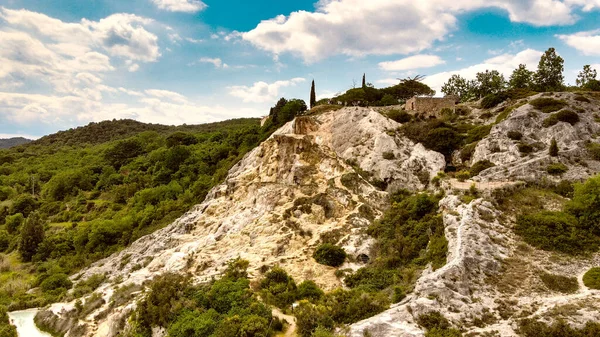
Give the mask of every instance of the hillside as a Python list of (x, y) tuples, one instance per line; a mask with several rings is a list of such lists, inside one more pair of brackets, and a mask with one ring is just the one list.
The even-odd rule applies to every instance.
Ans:
[(127, 120), (102, 122), (44, 137), (31, 143), (0, 151), (0, 253), (0, 290), (0, 306), (8, 306), (12, 310), (43, 305), (63, 299), (67, 289), (47, 289), (43, 284), (46, 279), (56, 277), (60, 280), (95, 261), (122, 249), (137, 239), (162, 227), (182, 215), (193, 205), (201, 202), (212, 187), (222, 181), (228, 170), (248, 152), (271, 133), (272, 129), (261, 128), (258, 119), (239, 119), (204, 125), (187, 125), (176, 127), (147, 124)]
[(21, 137), (16, 137), (14, 138), (4, 139), (0, 139), (0, 149), (7, 149), (12, 147), (21, 145), (26, 144), (32, 141), (32, 140)]
[[(435, 121), (412, 117), (400, 124), (385, 116), (398, 117), (393, 109), (321, 107), (284, 125), (232, 167), (223, 183), (214, 187), (204, 201), (165, 228), (143, 237), (125, 249), (72, 276), (75, 294), (93, 280), (99, 280), (83, 294), (83, 309), (77, 309), (77, 302), (58, 303), (37, 315), (38, 323), (52, 330), (91, 336), (117, 336), (122, 329), (149, 337), (151, 327), (161, 326), (173, 336), (183, 329), (200, 329), (203, 325), (185, 314), (186, 309), (214, 322), (215, 336), (223, 329), (243, 329), (231, 323), (235, 314), (243, 321), (256, 320), (255, 328), (265, 334), (270, 321), (277, 329), (286, 329), (276, 317), (291, 320), (278, 310), (265, 311), (265, 304), (277, 307), (289, 315), (292, 301), (300, 301), (293, 313), (296, 320), (286, 335), (310, 336), (314, 330), (344, 327), (345, 336), (435, 336), (436, 329), (442, 336), (534, 336), (542, 330), (544, 337), (561, 329), (575, 336), (593, 336), (598, 329), (600, 292), (594, 288), (590, 268), (600, 266), (600, 233), (596, 228), (599, 166), (596, 136), (600, 130), (600, 97), (593, 93), (528, 94), (483, 110), (477, 102), (460, 106), (456, 113)], [(260, 300), (255, 313), (243, 310), (245, 301)], [(155, 316), (157, 311), (184, 310), (171, 317)], [(160, 295), (168, 284), (176, 295), (164, 298)], [(577, 111), (577, 119), (562, 120), (566, 111)], [(558, 151), (550, 151), (554, 138)], [(443, 128), (444, 138), (435, 139)], [(586, 181), (574, 187), (573, 181)]]

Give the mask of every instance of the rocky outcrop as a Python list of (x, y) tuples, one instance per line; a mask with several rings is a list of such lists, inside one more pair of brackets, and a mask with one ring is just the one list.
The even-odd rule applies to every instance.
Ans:
[[(587, 178), (600, 170), (600, 162), (590, 159), (585, 146), (587, 142), (594, 141), (600, 130), (600, 124), (598, 118), (600, 103), (593, 95), (585, 98), (591, 102), (576, 99), (583, 96), (572, 93), (556, 93), (551, 96), (544, 94), (539, 94), (523, 100), (522, 105), (513, 110), (505, 120), (492, 127), (490, 134), (479, 142), (473, 154), (471, 162), (475, 163), (484, 160), (488, 160), (497, 165), (479, 174), (478, 179), (486, 181), (496, 180), (538, 180), (543, 178), (553, 180), (563, 179), (578, 180)], [(541, 97), (549, 97), (567, 102), (565, 109), (576, 111), (580, 121), (572, 125), (562, 121), (550, 127), (543, 127), (543, 121), (551, 115), (542, 112), (527, 103)], [(549, 164), (561, 162), (570, 169), (560, 178), (547, 174), (546, 169)], [(559, 156), (555, 158), (549, 156), (548, 151), (552, 138), (556, 139), (559, 149)], [(512, 140), (507, 136), (510, 131), (521, 132), (522, 140)], [(532, 148), (530, 154), (519, 150), (520, 145), (528, 145)]]
[[(425, 188), (433, 176), (444, 167), (444, 157), (396, 134), (399, 124), (370, 109), (360, 108), (346, 108), (338, 111), (299, 117), (284, 126), (232, 168), (224, 182), (212, 189), (205, 201), (165, 228), (139, 239), (126, 249), (94, 264), (73, 278), (85, 279), (95, 274), (106, 274), (112, 281), (96, 290), (105, 300), (104, 305), (84, 319), (89, 336), (114, 336), (135, 303), (130, 300), (116, 306), (112, 297), (116, 290), (134, 284), (140, 285), (165, 272), (191, 273), (199, 283), (220, 275), (229, 260), (240, 257), (250, 261), (249, 273), (255, 278), (260, 276), (261, 267), (279, 265), (297, 280), (312, 279), (325, 290), (341, 286), (340, 280), (334, 275), (336, 269), (318, 264), (311, 257), (316, 246), (325, 240), (341, 245), (351, 257), (343, 268), (358, 269), (363, 261), (355, 258), (359, 255), (368, 255), (371, 241), (364, 230), (387, 206), (387, 193), (380, 187), (418, 189)], [(61, 309), (59, 303), (53, 312), (57, 316), (69, 317), (71, 310), (68, 305)], [(384, 182), (376, 189), (370, 182)]]

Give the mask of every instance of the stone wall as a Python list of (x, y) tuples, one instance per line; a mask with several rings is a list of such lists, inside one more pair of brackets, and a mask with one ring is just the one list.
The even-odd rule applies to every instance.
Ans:
[(448, 108), (454, 111), (455, 109), (455, 97), (434, 98), (436, 97), (414, 97), (406, 101), (406, 111), (413, 111), (418, 114), (422, 114), (426, 117), (441, 117), (441, 109)]

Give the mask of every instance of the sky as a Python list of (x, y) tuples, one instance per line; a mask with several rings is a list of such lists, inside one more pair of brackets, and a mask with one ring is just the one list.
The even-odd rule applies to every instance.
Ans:
[(440, 87), (453, 73), (472, 79), (477, 72), (496, 69), (508, 77), (520, 63), (535, 71), (542, 52), (553, 46), (565, 60), (565, 80), (572, 85), (583, 65), (590, 64), (600, 72), (600, 0), (319, 0), (254, 0), (0, 0), (0, 138), (19, 136), (33, 138), (103, 120), (128, 118), (145, 122), (173, 125), (206, 123), (234, 118), (264, 116), (280, 97), (308, 99), (311, 81), (315, 80), (318, 98), (331, 97), (360, 83), (364, 72), (369, 82), (380, 88), (396, 84), (399, 78), (425, 74), (424, 82), (441, 94)]

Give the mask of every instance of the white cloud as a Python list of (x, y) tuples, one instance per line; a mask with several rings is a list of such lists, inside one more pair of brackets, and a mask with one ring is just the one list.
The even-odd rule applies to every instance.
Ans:
[(200, 11), (208, 6), (201, 1), (197, 0), (152, 0), (153, 2), (158, 8), (174, 12), (183, 12), (192, 13)]
[(140, 67), (139, 64), (134, 64), (136, 63), (132, 64), (128, 67), (128, 71), (131, 72), (135, 72), (140, 69), (138, 68)]
[(198, 62), (203, 63), (208, 63), (214, 65), (215, 68), (222, 68), (226, 69), (230, 67), (225, 63), (224, 64), (220, 58), (208, 58), (204, 57), (200, 59), (199, 58)]
[(188, 101), (186, 97), (178, 93), (166, 90), (151, 89), (149, 90), (145, 90), (145, 93), (151, 96), (161, 99), (166, 99), (174, 102), (181, 103), (187, 103)]
[(0, 17), (13, 27), (25, 29), (32, 35), (53, 41), (52, 47), (54, 51), (62, 55), (74, 57), (91, 50), (100, 47), (112, 56), (122, 57), (126, 59), (147, 62), (152, 62), (157, 60), (160, 54), (156, 36), (145, 29), (145, 25), (149, 25), (153, 20), (130, 14), (119, 13), (111, 15), (98, 21), (92, 21), (84, 19), (77, 23), (69, 23), (38, 13), (25, 10), (11, 10), (0, 6)]
[(445, 61), (438, 56), (434, 55), (417, 55), (409, 57), (400, 60), (387, 62), (383, 62), (379, 63), (379, 67), (383, 70), (388, 71), (400, 71), (433, 67), (438, 65), (445, 64)]
[(557, 37), (563, 41), (568, 45), (588, 56), (600, 56), (600, 30), (581, 32), (569, 35), (557, 35)]
[(305, 82), (305, 78), (292, 78), (294, 79), (283, 81), (277, 81), (271, 84), (264, 82), (256, 82), (251, 86), (234, 86), (228, 87), (230, 95), (235, 97), (242, 98), (244, 102), (257, 103), (262, 103), (271, 102), (278, 98), (280, 89), (284, 87), (294, 86), (300, 83)]
[(142, 93), (137, 91), (131, 90), (121, 87), (118, 88), (119, 91), (129, 95), (131, 96), (135, 96), (142, 97), (145, 95)]
[(427, 77), (422, 81), (436, 91), (438, 95), (441, 95), (441, 87), (451, 76), (456, 74), (468, 79), (475, 79), (476, 73), (485, 71), (486, 70), (497, 70), (507, 78), (512, 74), (513, 70), (517, 68), (521, 64), (525, 64), (529, 70), (535, 70), (543, 52), (531, 49), (527, 49), (515, 54), (504, 54), (484, 61), (483, 63), (474, 65), (458, 70), (439, 73)]
[(198, 44), (204, 42), (204, 40), (200, 39), (195, 39), (187, 37), (186, 36), (185, 40), (191, 43)]
[(19, 133), (9, 133), (11, 134), (4, 133), (0, 133), (0, 139), (5, 139), (21, 137), (34, 140), (40, 138), (39, 136), (35, 136), (27, 134)]
[(557, 0), (463, 0), (459, 1), (433, 0), (412, 1), (408, 0), (381, 0), (375, 1), (353, 0), (322, 0), (318, 3), (316, 12), (296, 11), (287, 16), (282, 15), (263, 21), (252, 30), (242, 34), (243, 39), (257, 47), (274, 54), (291, 53), (299, 55), (307, 62), (312, 62), (334, 55), (342, 54), (351, 56), (404, 54), (417, 53), (432, 46), (433, 42), (444, 40), (456, 27), (458, 14), (489, 7), (505, 9), (512, 22), (523, 22), (538, 26), (561, 25), (574, 23), (577, 18), (573, 13), (574, 7), (584, 5), (573, 2), (567, 3)]

